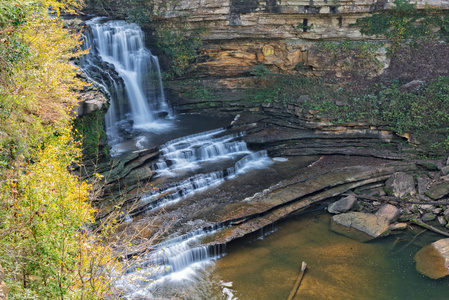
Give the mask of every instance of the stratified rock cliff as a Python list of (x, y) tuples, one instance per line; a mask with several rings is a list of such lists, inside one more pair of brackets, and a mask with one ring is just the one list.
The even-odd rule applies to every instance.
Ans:
[[(253, 67), (258, 64), (263, 64), (273, 71), (290, 72), (299, 68), (306, 72), (318, 75), (326, 69), (335, 68), (311, 48), (317, 41), (366, 40), (379, 40), (379, 38), (362, 36), (358, 28), (351, 26), (358, 19), (366, 16), (375, 11), (387, 9), (392, 5), (390, 1), (382, 0), (375, 1), (367, 0), (269, 0), (262, 1), (254, 0), (183, 0), (173, 1), (169, 4), (164, 0), (157, 0), (153, 11), (158, 14), (154, 19), (163, 26), (183, 25), (190, 29), (201, 28), (206, 29), (206, 33), (203, 37), (205, 44), (195, 69), (197, 76), (213, 76), (224, 77), (245, 75)], [(449, 0), (435, 1), (417, 1), (417, 8), (421, 9), (426, 6), (449, 9)], [(384, 48), (379, 48), (380, 69), (374, 71), (372, 75), (381, 72), (388, 64)]]

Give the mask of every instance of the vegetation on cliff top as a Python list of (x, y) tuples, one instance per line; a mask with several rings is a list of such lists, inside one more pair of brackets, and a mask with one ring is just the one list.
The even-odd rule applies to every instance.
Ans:
[[(77, 69), (67, 61), (79, 54), (79, 36), (64, 29), (58, 17), (61, 10), (69, 11), (78, 8), (79, 2), (75, 0), (56, 1), (52, 0), (9, 0), (0, 2), (0, 193), (0, 261), (6, 271), (4, 280), (9, 288), (9, 299), (101, 299), (112, 293), (110, 273), (120, 268), (112, 253), (112, 249), (103, 243), (103, 237), (87, 232), (94, 220), (95, 211), (89, 204), (90, 184), (79, 180), (70, 170), (73, 165), (78, 163), (80, 152), (79, 146), (73, 139), (71, 112), (78, 99), (77, 92), (84, 84), (76, 78)], [(53, 13), (54, 18), (48, 15), (49, 10)]]
[(391, 43), (390, 53), (393, 53), (402, 47), (404, 43), (411, 41), (416, 42), (417, 40), (430, 39), (439, 39), (446, 40), (449, 36), (449, 13), (442, 10), (428, 8), (423, 10), (418, 10), (415, 3), (412, 3), (408, 0), (394, 0), (392, 9), (375, 13), (367, 17), (359, 19), (353, 26), (360, 28), (362, 34), (366, 35), (385, 36)]

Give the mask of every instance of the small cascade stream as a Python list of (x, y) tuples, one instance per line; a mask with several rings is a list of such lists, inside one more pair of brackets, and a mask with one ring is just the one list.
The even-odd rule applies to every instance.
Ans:
[[(254, 169), (262, 169), (267, 167), (273, 162), (264, 150), (256, 152), (248, 150), (246, 143), (242, 140), (238, 140), (239, 134), (216, 136), (226, 132), (224, 129), (218, 129), (173, 140), (161, 146), (161, 151), (163, 154), (159, 160), (154, 164), (153, 168), (158, 177), (174, 177), (181, 176), (187, 172), (196, 174), (188, 177), (185, 179), (153, 190), (149, 193), (144, 193), (140, 201), (147, 204), (144, 210), (150, 210), (175, 203), (186, 197), (190, 196), (196, 192), (217, 186), (226, 180), (235, 178), (239, 175)], [(211, 164), (214, 166), (223, 166), (223, 168), (209, 172), (204, 172)]]
[(220, 228), (214, 227), (209, 229), (198, 230), (182, 236), (168, 240), (160, 244), (152, 251), (144, 257), (142, 262), (129, 269), (128, 272), (117, 281), (116, 286), (125, 292), (125, 299), (149, 299), (155, 290), (167, 282), (175, 282), (185, 280), (192, 280), (197, 276), (196, 271), (203, 269), (217, 259), (224, 255), (224, 246), (219, 245), (207, 246), (198, 246), (197, 243), (206, 236), (215, 232)]

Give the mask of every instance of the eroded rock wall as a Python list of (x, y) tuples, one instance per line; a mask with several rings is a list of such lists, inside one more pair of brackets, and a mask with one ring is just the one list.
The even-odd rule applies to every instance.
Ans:
[[(273, 71), (282, 72), (292, 72), (300, 66), (302, 71), (316, 75), (331, 68), (338, 68), (338, 66), (328, 66), (329, 62), (320, 58), (310, 47), (319, 41), (366, 40), (379, 40), (379, 38), (362, 36), (358, 28), (351, 26), (358, 19), (366, 16), (376, 10), (388, 9), (393, 4), (386, 0), (267, 0), (263, 1), (255, 0), (176, 0), (168, 3), (164, 0), (156, 0), (155, 11), (158, 15), (154, 18), (163, 26), (184, 24), (187, 28), (202, 28), (207, 30), (203, 38), (205, 45), (195, 69), (195, 75), (224, 77), (245, 75), (253, 67), (258, 64), (263, 64)], [(427, 6), (449, 9), (449, 1), (417, 1), (418, 9)], [(385, 56), (385, 49), (380, 49), (380, 57), (383, 67), (388, 67)], [(383, 68), (373, 71), (371, 75), (381, 72)]]

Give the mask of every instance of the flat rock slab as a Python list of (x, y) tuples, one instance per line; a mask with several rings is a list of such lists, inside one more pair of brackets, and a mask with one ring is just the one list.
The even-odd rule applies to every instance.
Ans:
[(441, 198), (448, 194), (449, 194), (449, 183), (440, 183), (442, 184), (438, 184), (431, 187), (425, 194), (432, 199), (436, 200)]
[(366, 242), (379, 237), (388, 235), (389, 231), (390, 231), (389, 226), (390, 223), (388, 219), (382, 216), (375, 216), (377, 215), (358, 212), (351, 212), (333, 216), (331, 224), (331, 230), (351, 238), (362, 242)]
[[(210, 208), (210, 211), (202, 212), (202, 218), (207, 215), (207, 221), (216, 224), (230, 224), (230, 226), (218, 231), (215, 235), (203, 242), (209, 244), (224, 244), (230, 241), (256, 231), (281, 219), (299, 210), (304, 209), (319, 201), (340, 195), (352, 189), (368, 184), (384, 181), (397, 171), (410, 171), (417, 168), (414, 163), (393, 163), (379, 164), (375, 167), (371, 166), (350, 166), (346, 167), (322, 165), (326, 167), (317, 173), (307, 172), (291, 180), (278, 184), (250, 198), (219, 207), (220, 214), (213, 213), (218, 208)], [(383, 218), (386, 222), (386, 230), (388, 230), (389, 221)], [(313, 167), (320, 168), (322, 161)]]
[(430, 278), (434, 279), (438, 279), (449, 275), (449, 238), (439, 240), (423, 248), (417, 252), (414, 258), (416, 262), (416, 268), (418, 272)]
[(397, 223), (395, 224), (391, 224), (390, 226), (390, 230), (395, 231), (399, 231), (406, 230), (408, 225), (407, 223)]

